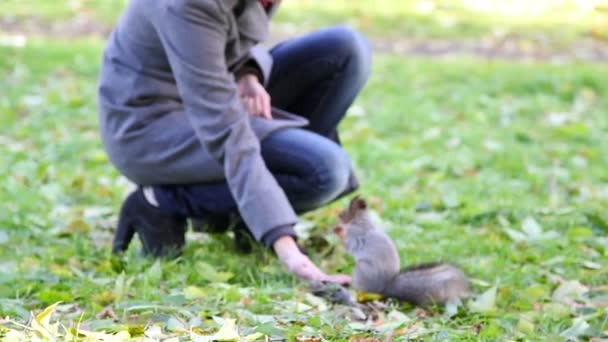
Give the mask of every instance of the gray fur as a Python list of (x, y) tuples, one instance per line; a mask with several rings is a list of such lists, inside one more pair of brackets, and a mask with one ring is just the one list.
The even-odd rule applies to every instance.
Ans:
[(354, 257), (356, 263), (353, 278), (353, 287), (358, 290), (377, 294), (406, 301), (416, 305), (441, 304), (467, 297), (470, 293), (469, 283), (465, 275), (459, 268), (447, 263), (437, 263), (413, 266), (399, 272), (400, 264), (400, 259), (395, 245), (389, 236), (375, 225), (363, 200), (355, 197), (347, 210), (340, 215), (341, 224), (345, 232), (345, 243), (347, 251)]

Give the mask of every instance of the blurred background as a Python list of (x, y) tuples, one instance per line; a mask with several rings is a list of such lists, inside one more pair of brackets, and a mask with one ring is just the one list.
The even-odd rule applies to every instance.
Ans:
[[(603, 60), (608, 57), (606, 42), (608, 38), (608, 0), (414, 0), (410, 1), (386, 0), (285, 0), (274, 22), (273, 39), (283, 38), (330, 24), (348, 24), (361, 30), (369, 36), (380, 51), (440, 55), (458, 53), (469, 53), (492, 56), (499, 55), (510, 57), (551, 58), (568, 57)], [(105, 36), (116, 21), (127, 0), (2, 0), (0, 4), (0, 30), (4, 44), (11, 40), (17, 45), (26, 35), (79, 36)]]

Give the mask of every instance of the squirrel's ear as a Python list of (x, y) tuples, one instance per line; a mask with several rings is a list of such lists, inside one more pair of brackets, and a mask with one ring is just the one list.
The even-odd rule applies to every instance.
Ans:
[(356, 196), (352, 198), (349, 204), (349, 211), (354, 211), (358, 209), (359, 207), (358, 203), (361, 199), (359, 195), (356, 195)]
[(366, 201), (358, 196), (353, 199), (352, 207), (358, 210), (363, 210), (367, 209), (367, 206)]
[(337, 226), (333, 228), (333, 230), (334, 233), (341, 238), (344, 239), (345, 235), (345, 231), (343, 227), (340, 225)]

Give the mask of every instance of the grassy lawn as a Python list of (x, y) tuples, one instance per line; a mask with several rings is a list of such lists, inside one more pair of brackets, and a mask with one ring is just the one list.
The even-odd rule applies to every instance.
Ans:
[(295, 23), (304, 27), (313, 28), (336, 22), (345, 22), (371, 34), (399, 38), (450, 38), (455, 39), (500, 37), (506, 34), (526, 36), (531, 39), (548, 40), (553, 43), (564, 42), (590, 35), (604, 36), (608, 29), (608, 14), (603, 11), (579, 7), (575, 1), (523, 1), (420, 0), (414, 1), (368, 0), (358, 1), (340, 0), (326, 1), (320, 0), (292, 1), (286, 0), (278, 16), (278, 23)]
[[(396, 240), (404, 264), (444, 259), (459, 263), (473, 280), (476, 296), (455, 314), (438, 307), (424, 312), (404, 304), (393, 303), (373, 321), (355, 322), (311, 295), (279, 266), (273, 257), (259, 250), (251, 256), (239, 256), (233, 249), (229, 237), (191, 234), (185, 255), (180, 260), (156, 262), (140, 258), (134, 245), (124, 261), (110, 258), (109, 247), (118, 207), (128, 187), (111, 166), (102, 149), (96, 124), (95, 85), (102, 44), (98, 41), (33, 41), (22, 48), (0, 47), (0, 166), (0, 318), (0, 337), (12, 335), (1, 327), (26, 331), (31, 311), (38, 313), (51, 304), (61, 302), (50, 322), (88, 330), (127, 331), (133, 336), (187, 335), (190, 330), (200, 335), (214, 333), (227, 317), (237, 319), (243, 336), (255, 331), (276, 338), (292, 339), (301, 335), (320, 336), (327, 340), (346, 341), (352, 336), (383, 336), (392, 330), (395, 337), (419, 337), (425, 340), (564, 340), (608, 335), (607, 311), (608, 205), (608, 118), (605, 109), (608, 104), (608, 71), (603, 64), (518, 64), (467, 59), (431, 60), (376, 56), (372, 80), (342, 127), (344, 139), (364, 182), (362, 192), (385, 222), (389, 234)], [(350, 272), (353, 264), (328, 231), (344, 201), (303, 218), (314, 226), (310, 234), (328, 242), (329, 247), (317, 242), (315, 258), (328, 270)]]
[(55, 21), (59, 22), (73, 19), (78, 16), (85, 15), (97, 21), (110, 25), (114, 24), (120, 13), (128, 1), (126, 0), (60, 0), (56, 1), (34, 0), (28, 0), (24, 1), (16, 0), (4, 0), (0, 5), (0, 16), (13, 18), (36, 17), (46, 21)]
[[(358, 28), (369, 34), (399, 38), (500, 39), (505, 36), (524, 37), (538, 43), (559, 45), (574, 40), (590, 36), (604, 40), (608, 38), (608, 5), (600, 0), (595, 7), (589, 5), (593, 1), (567, 0), (562, 1), (546, 0), (531, 1), (525, 0), (499, 1), (469, 0), (426, 0), (404, 1), (382, 0), (331, 0), (284, 0), (276, 19), (279, 29), (294, 27), (299, 31), (316, 28), (330, 24), (346, 23)], [(112, 25), (128, 0), (58, 0), (54, 1), (40, 0), (3, 0), (0, 4), (0, 17), (37, 17), (41, 21), (67, 21), (83, 15), (88, 19)]]

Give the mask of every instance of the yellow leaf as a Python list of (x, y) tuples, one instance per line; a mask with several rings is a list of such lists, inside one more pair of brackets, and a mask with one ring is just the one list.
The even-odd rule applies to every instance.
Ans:
[(264, 337), (264, 335), (260, 333), (255, 333), (250, 335), (249, 335), (245, 337), (245, 340), (250, 342), (258, 340)]
[(191, 331), (190, 337), (193, 342), (210, 342), (212, 341), (211, 336), (206, 336), (200, 335), (196, 333), (193, 331)]
[(163, 341), (164, 342), (178, 342), (181, 340), (177, 337), (173, 337)]
[[(240, 339), (239, 335), (236, 328), (236, 319), (225, 319), (223, 324), (221, 328), (214, 334), (210, 336), (204, 336), (196, 334), (193, 330), (191, 333), (191, 339), (195, 342), (200, 342), (223, 341), (236, 341)], [(257, 334), (253, 334), (252, 337)], [(247, 341), (253, 341), (252, 339)]]
[(231, 341), (238, 340), (240, 336), (239, 335), (236, 329), (236, 319), (226, 319), (223, 325), (217, 333), (213, 335), (212, 340), (223, 341)]
[(90, 340), (104, 342), (123, 342), (129, 340), (131, 337), (128, 331), (121, 331), (117, 333), (113, 334), (106, 333), (102, 332), (92, 332), (78, 329), (76, 334), (81, 335), (86, 337)]
[(188, 286), (188, 287), (184, 289), (184, 294), (187, 299), (195, 299), (204, 298), (208, 295), (200, 288), (195, 286)]
[(56, 339), (52, 335), (51, 331), (50, 322), (51, 317), (55, 310), (57, 306), (60, 302), (56, 303), (45, 308), (40, 314), (34, 316), (31, 324), (31, 328), (38, 333), (44, 337), (49, 340), (53, 341)]
[(369, 302), (383, 299), (383, 296), (379, 294), (374, 293), (370, 293), (362, 291), (357, 291), (357, 301), (362, 303), (365, 302)]
[(2, 338), (2, 342), (19, 342), (28, 340), (25, 334), (21, 332), (14, 330), (9, 330)]
[(474, 312), (479, 312), (483, 313), (490, 312), (496, 310), (496, 301), (497, 287), (495, 286), (486, 291), (477, 298), (469, 303), (469, 308)]

